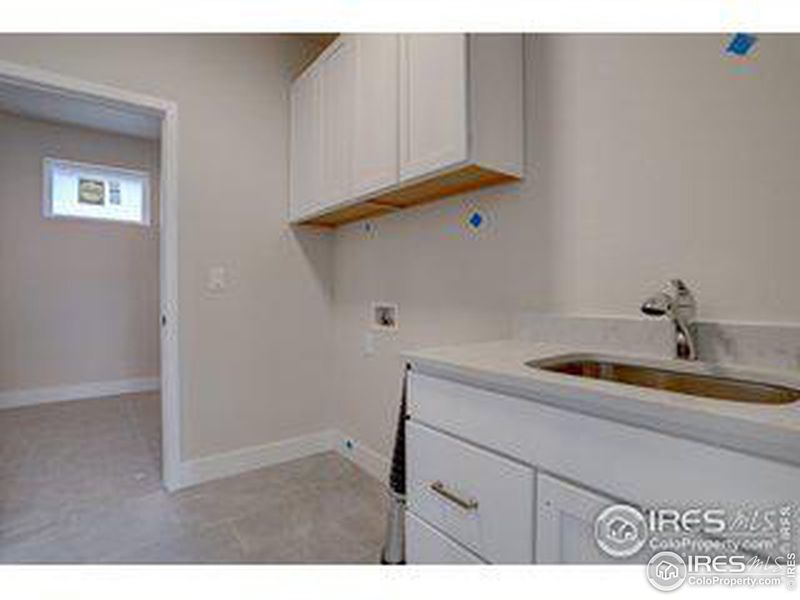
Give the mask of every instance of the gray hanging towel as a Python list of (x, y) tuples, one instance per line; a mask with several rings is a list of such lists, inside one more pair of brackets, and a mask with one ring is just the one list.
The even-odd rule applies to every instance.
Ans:
[(405, 564), (404, 531), (405, 502), (406, 496), (405, 457), (405, 421), (407, 417), (406, 403), (408, 372), (408, 365), (404, 374), (402, 388), (389, 482), (390, 492), (390, 504), (387, 518), (386, 537), (381, 559), (382, 564)]

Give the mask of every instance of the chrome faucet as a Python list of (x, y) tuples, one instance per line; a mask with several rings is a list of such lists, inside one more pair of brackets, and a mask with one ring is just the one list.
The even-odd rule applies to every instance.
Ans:
[(681, 279), (671, 279), (664, 290), (647, 299), (641, 306), (641, 310), (645, 315), (657, 317), (665, 316), (673, 321), (675, 336), (675, 354), (678, 359), (697, 360), (696, 349), (691, 329), (691, 322), (696, 312), (696, 302), (690, 290)]

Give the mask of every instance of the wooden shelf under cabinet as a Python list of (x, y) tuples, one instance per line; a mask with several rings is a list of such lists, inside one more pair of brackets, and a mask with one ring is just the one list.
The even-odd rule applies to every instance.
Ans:
[(300, 221), (300, 225), (334, 228), (341, 225), (394, 212), (450, 196), (487, 187), (522, 180), (520, 178), (475, 165), (467, 165), (457, 169), (398, 189), (392, 190), (357, 203), (348, 205), (319, 216)]

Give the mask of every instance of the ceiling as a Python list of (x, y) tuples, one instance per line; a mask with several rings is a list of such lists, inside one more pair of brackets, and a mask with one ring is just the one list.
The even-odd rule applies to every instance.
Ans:
[[(157, 140), (160, 136), (161, 122), (159, 115), (137, 109), (133, 106), (121, 105), (76, 95), (72, 96), (43, 87), (23, 85), (13, 79), (6, 80), (0, 77), (0, 111), (6, 112), (44, 121), (65, 123), (138, 137)], [(303, 49), (294, 73), (298, 74), (309, 64), (337, 37), (336, 33), (297, 34), (303, 43)]]

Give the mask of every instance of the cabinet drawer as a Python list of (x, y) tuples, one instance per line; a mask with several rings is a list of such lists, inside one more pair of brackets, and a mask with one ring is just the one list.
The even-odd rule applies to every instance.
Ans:
[(412, 421), (407, 421), (406, 426), (408, 499), (410, 510), (423, 518), (489, 562), (496, 563), (531, 563), (533, 558), (534, 470)]
[(800, 496), (800, 468), (790, 465), (631, 425), (554, 406), (563, 400), (558, 396), (543, 396), (543, 400), (529, 399), (500, 393), (411, 370), (408, 383), (408, 410), (412, 419), (516, 458), (541, 470), (559, 474), (566, 479), (583, 482), (587, 486), (641, 505), (673, 503), (722, 502), (761, 503), (791, 502)]
[(411, 564), (440, 564), (444, 565), (461, 564), (483, 564), (480, 559), (445, 536), (416, 516), (409, 512), (406, 516), (406, 563)]

